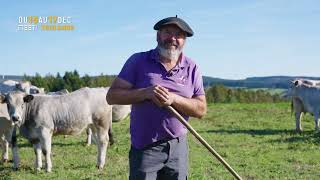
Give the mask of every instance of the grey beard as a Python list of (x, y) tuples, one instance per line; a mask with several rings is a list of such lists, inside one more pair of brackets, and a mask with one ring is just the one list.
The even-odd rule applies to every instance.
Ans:
[(182, 50), (180, 49), (173, 50), (171, 49), (166, 49), (158, 45), (157, 48), (160, 55), (168, 59), (172, 60), (177, 61), (179, 57), (182, 52)]

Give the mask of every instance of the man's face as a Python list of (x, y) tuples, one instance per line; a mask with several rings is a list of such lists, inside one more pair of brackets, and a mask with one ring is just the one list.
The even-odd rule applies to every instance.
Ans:
[(181, 53), (185, 43), (186, 37), (186, 33), (181, 30), (181, 29), (174, 25), (163, 26), (158, 32), (157, 35), (157, 39), (160, 55), (172, 60), (177, 60), (179, 57)]

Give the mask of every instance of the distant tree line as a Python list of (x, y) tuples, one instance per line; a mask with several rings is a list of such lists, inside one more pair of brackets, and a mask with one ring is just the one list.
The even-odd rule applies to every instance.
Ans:
[(37, 72), (35, 76), (30, 76), (24, 75), (24, 80), (32, 82), (31, 83), (31, 84), (36, 86), (45, 88), (46, 93), (47, 92), (51, 92), (58, 91), (62, 89), (66, 89), (69, 91), (74, 91), (83, 87), (105, 87), (110, 86), (112, 82), (115, 78), (115, 76), (105, 75), (101, 74), (100, 76), (91, 77), (88, 75), (81, 77), (80, 76), (77, 70), (72, 71), (74, 72), (66, 72), (62, 77), (59, 72), (58, 74), (57, 72), (56, 76), (50, 74), (43, 77), (39, 74)]
[[(66, 72), (62, 77), (58, 72), (55, 76), (50, 74), (43, 77), (38, 73), (34, 76), (29, 76), (25, 75), (24, 80), (30, 81), (34, 85), (38, 87), (44, 87), (46, 92), (53, 92), (58, 91), (62, 89), (66, 89), (71, 92), (84, 87), (105, 87), (110, 86), (115, 77), (111, 75), (105, 75), (101, 74), (100, 76), (91, 77), (88, 75), (81, 77), (76, 69), (72, 72)], [(206, 97), (208, 103), (255, 103), (272, 102), (276, 102), (285, 101), (277, 94), (272, 95), (267, 91), (263, 90), (259, 90), (255, 91), (241, 88), (230, 89), (223, 85), (214, 85), (206, 88)]]
[(240, 88), (232, 89), (227, 87), (223, 85), (215, 85), (206, 89), (206, 94), (207, 102), (210, 103), (265, 103), (278, 102), (285, 101), (285, 99), (281, 98), (279, 94), (275, 94), (273, 95), (268, 92), (265, 90), (255, 90), (257, 91)]

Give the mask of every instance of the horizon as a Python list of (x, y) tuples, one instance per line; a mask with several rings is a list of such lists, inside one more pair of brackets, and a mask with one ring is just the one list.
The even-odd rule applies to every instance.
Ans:
[[(67, 72), (72, 72), (76, 71), (80, 74), (79, 75), (81, 78), (87, 75), (90, 77), (94, 77), (102, 75), (113, 76), (117, 76), (117, 74), (105, 74), (101, 73), (96, 75), (82, 74), (77, 70), (73, 70), (71, 71), (66, 71), (63, 73), (58, 72), (54, 74), (50, 74), (42, 75), (38, 73), (35, 73), (34, 75), (25, 74), (23, 75), (18, 75), (4, 74), (0, 74), (0, 79), (3, 79), (3, 77), (14, 76), (20, 77), (24, 77), (25, 75), (31, 77), (34, 77), (38, 74), (42, 77), (51, 76), (49, 75), (56, 77), (58, 73), (62, 76)], [(284, 75), (280, 75), (262, 76), (252, 76), (239, 79), (234, 79), (226, 78), (216, 77), (204, 75), (201, 76), (205, 77), (214, 78), (225, 80), (244, 80), (250, 78), (267, 78), (280, 77), (284, 77), (301, 78), (320, 78), (320, 76), (306, 76), (300, 75), (292, 76)]]
[[(12, 3), (3, 1), (2, 11), (0, 11), (0, 36), (2, 40), (0, 44), (0, 74), (34, 75), (38, 73), (42, 76), (70, 71), (77, 69), (81, 76), (86, 74), (93, 76), (101, 74), (108, 74), (117, 75), (125, 62), (133, 53), (150, 50), (156, 47), (156, 33), (153, 29), (154, 24), (165, 17), (177, 15), (188, 23), (196, 34), (187, 40), (184, 53), (198, 64), (203, 75), (217, 78), (238, 80), (250, 77), (262, 77), (283, 74), (280, 76), (304, 76), (317, 77), (320, 64), (320, 24), (316, 22), (320, 19), (320, 2), (315, 0), (297, 1), (286, 0), (282, 1), (271, 0), (265, 1), (251, 0), (237, 1), (233, 0), (226, 2), (205, 0), (200, 3), (191, 1), (187, 3), (181, 0), (154, 2), (139, 0), (132, 2), (106, 2), (101, 0), (85, 1), (48, 1), (39, 1)], [(38, 31), (22, 31), (19, 25), (19, 17), (29, 17), (27, 16), (48, 17), (58, 16), (66, 18), (66, 24), (74, 26), (74, 30), (64, 31), (41, 31), (40, 25)]]

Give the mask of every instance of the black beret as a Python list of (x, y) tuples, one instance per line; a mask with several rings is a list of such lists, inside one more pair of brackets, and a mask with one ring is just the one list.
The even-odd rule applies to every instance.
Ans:
[(154, 30), (158, 30), (162, 27), (166, 25), (175, 25), (177, 26), (187, 34), (187, 37), (189, 37), (193, 36), (194, 32), (193, 31), (187, 23), (183, 20), (177, 17), (169, 17), (164, 19), (163, 19), (158, 22), (154, 25)]

